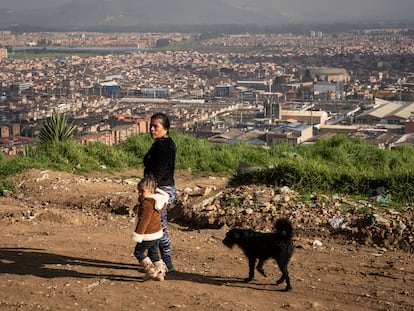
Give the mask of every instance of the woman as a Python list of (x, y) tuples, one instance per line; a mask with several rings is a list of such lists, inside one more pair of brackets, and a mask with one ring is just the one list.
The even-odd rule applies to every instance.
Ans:
[(156, 113), (151, 117), (150, 128), (150, 133), (153, 143), (150, 149), (144, 157), (144, 176), (153, 176), (157, 181), (158, 187), (165, 191), (169, 194), (168, 208), (161, 215), (161, 220), (163, 231), (163, 237), (161, 238), (159, 246), (162, 259), (167, 266), (169, 272), (176, 271), (171, 258), (170, 239), (167, 227), (167, 216), (168, 210), (171, 210), (176, 197), (176, 190), (174, 178), (176, 151), (176, 146), (171, 137), (169, 137), (170, 122), (168, 117), (162, 113)]

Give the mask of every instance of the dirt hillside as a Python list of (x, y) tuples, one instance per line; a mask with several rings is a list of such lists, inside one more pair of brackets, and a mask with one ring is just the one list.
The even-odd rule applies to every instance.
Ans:
[[(169, 274), (164, 282), (143, 282), (136, 260), (132, 254), (134, 243), (129, 237), (134, 225), (133, 209), (137, 196), (135, 190), (137, 178), (143, 173), (138, 170), (105, 175), (81, 176), (60, 172), (31, 170), (13, 178), (16, 185), (15, 190), (0, 197), (0, 310), (197, 310), (327, 310), (408, 310), (414, 310), (414, 262), (412, 252), (348, 243), (325, 234), (300, 235), (295, 238), (295, 253), (289, 266), (293, 291), (283, 292), (284, 285), (276, 286), (275, 281), (281, 275), (273, 261), (268, 261), (264, 267), (268, 275), (266, 278), (258, 273), (253, 281), (246, 284), (241, 281), (247, 276), (247, 262), (238, 248), (228, 249), (221, 242), (228, 228), (194, 230), (172, 220), (169, 225), (172, 242), (172, 255), (178, 271)], [(207, 187), (216, 191), (228, 187), (226, 178), (206, 176), (195, 176), (189, 172), (178, 172), (176, 180), (179, 192), (191, 190), (203, 192)]]

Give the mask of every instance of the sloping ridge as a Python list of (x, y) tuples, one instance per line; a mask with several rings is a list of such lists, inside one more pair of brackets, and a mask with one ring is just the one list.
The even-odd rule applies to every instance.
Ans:
[(188, 25), (197, 24), (201, 25), (224, 24), (270, 24), (282, 20), (282, 16), (269, 16), (266, 12), (245, 8), (236, 7), (221, 0), (214, 0), (198, 2), (187, 0), (164, 1), (160, 0), (146, 0), (134, 1), (128, 0), (110, 1), (88, 0), (73, 0), (58, 6), (28, 10), (0, 10), (0, 26), (5, 26), (13, 24), (22, 25), (31, 25), (41, 27), (54, 27), (59, 28), (64, 27), (101, 26), (166, 25)]

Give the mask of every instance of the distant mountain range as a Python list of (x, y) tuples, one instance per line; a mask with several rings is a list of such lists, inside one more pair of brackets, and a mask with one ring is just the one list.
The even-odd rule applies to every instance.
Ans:
[[(290, 31), (292, 26), (301, 26), (301, 31), (309, 31), (309, 25), (319, 24), (323, 31), (345, 30), (350, 25), (365, 24), (385, 26), (404, 21), (414, 23), (411, 0), (402, 0), (394, 6), (387, 2), (386, 6), (388, 10), (380, 10), (385, 7), (384, 0), (365, 0), (365, 4), (383, 2), (382, 6), (376, 5), (362, 11), (359, 5), (359, 0), (349, 0), (354, 4), (341, 2), (341, 0), (318, 0), (319, 5), (315, 5), (309, 1), (301, 0), (278, 1), (274, 0), (96, 0), (0, 0), (0, 29), (10, 29), (20, 31), (154, 31), (220, 31), (225, 32), (232, 27), (240, 32), (251, 31), (256, 27), (261, 27), (268, 30), (273, 27), (284, 27)], [(347, 26), (341, 25), (332, 26), (327, 24), (347, 24)]]
[(28, 6), (24, 8), (14, 9), (5, 8), (4, 5), (0, 5), (0, 28), (7, 28), (15, 27), (22, 28), (68, 29), (110, 27), (124, 27), (143, 26), (147, 27), (163, 25), (196, 25), (233, 24), (246, 24), (273, 25), (287, 22), (286, 18), (279, 14), (263, 12), (251, 7), (244, 7), (233, 5), (231, 1), (213, 0), (204, 1), (182, 0), (119, 0), (115, 1), (107, 0), (70, 0), (65, 2), (57, 0), (54, 5), (50, 5), (45, 7), (35, 8)]

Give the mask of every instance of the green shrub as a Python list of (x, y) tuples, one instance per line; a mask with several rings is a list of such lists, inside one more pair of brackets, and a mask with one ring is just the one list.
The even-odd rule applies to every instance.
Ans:
[[(190, 169), (195, 172), (233, 174), (231, 184), (267, 184), (277, 186), (288, 186), (303, 193), (322, 192), (331, 192), (355, 195), (372, 195), (378, 189), (385, 189), (387, 197), (398, 202), (414, 202), (414, 148), (405, 146), (390, 150), (382, 150), (359, 139), (351, 139), (340, 134), (328, 139), (320, 140), (313, 144), (295, 146), (291, 144), (282, 143), (266, 148), (245, 143), (223, 144), (214, 144), (208, 141), (174, 131), (170, 132), (177, 146), (176, 169)], [(127, 167), (142, 167), (144, 156), (151, 146), (152, 140), (148, 134), (130, 136), (126, 141), (116, 146), (110, 147), (101, 143), (91, 143), (83, 146), (71, 139), (45, 142), (37, 148), (28, 148), (19, 155), (11, 159), (7, 159), (0, 153), (0, 177), (5, 178), (29, 168), (45, 168), (77, 172), (86, 172), (105, 169), (119, 169)], [(238, 167), (241, 160), (256, 169), (246, 172), (238, 171)]]
[(114, 148), (104, 144), (100, 142), (93, 142), (95, 143), (90, 143), (83, 147), (84, 152), (89, 156), (87, 157), (94, 159), (100, 166), (104, 166), (113, 169), (118, 169), (127, 167), (129, 162), (128, 158), (128, 154), (120, 148)]
[(37, 162), (25, 157), (18, 156), (10, 159), (5, 159), (4, 157), (0, 157), (0, 178), (2, 179), (11, 176), (15, 175), (22, 172), (27, 169), (38, 167)]
[(120, 149), (125, 152), (128, 156), (128, 165), (132, 167), (137, 166), (143, 166), (143, 158), (146, 153), (149, 149), (152, 143), (151, 137), (147, 134), (141, 134), (137, 135), (133, 135), (129, 137), (126, 141), (114, 147)]
[(3, 191), (5, 190), (12, 191), (14, 187), (12, 182), (8, 180), (0, 180), (0, 195), (3, 195)]
[(274, 157), (276, 163), (273, 167), (251, 172), (240, 172), (232, 177), (232, 184), (245, 183), (260, 183), (281, 186), (286, 185), (299, 191), (308, 192), (316, 191), (323, 192), (336, 192), (355, 195), (375, 195), (377, 189), (386, 189), (386, 195), (398, 202), (414, 202), (414, 151), (412, 147), (405, 146), (392, 150), (386, 150), (380, 149), (359, 139), (351, 139), (341, 135), (337, 135), (329, 139), (321, 140), (312, 145), (303, 145), (297, 146), (282, 144), (272, 146), (269, 151)]

